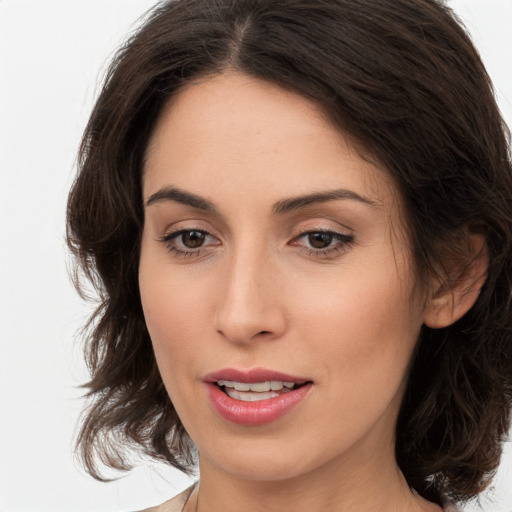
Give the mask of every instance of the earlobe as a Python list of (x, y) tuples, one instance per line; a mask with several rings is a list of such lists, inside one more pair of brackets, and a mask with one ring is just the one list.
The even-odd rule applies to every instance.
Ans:
[(477, 300), (481, 289), (485, 282), (487, 276), (488, 262), (488, 253), (484, 234), (472, 233), (469, 237), (470, 258), (469, 262), (457, 267), (450, 275), (443, 284), (437, 288), (427, 303), (424, 313), (424, 324), (431, 328), (441, 328), (449, 326), (458, 320), (468, 312)]

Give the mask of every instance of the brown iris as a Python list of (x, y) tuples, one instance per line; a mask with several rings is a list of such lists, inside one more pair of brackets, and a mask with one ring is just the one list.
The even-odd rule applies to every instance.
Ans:
[(191, 249), (197, 248), (202, 246), (204, 242), (206, 234), (203, 232), (195, 230), (190, 231), (186, 231), (181, 234), (181, 240), (184, 246)]
[(333, 237), (333, 233), (323, 232), (316, 232), (308, 234), (308, 241), (311, 246), (316, 249), (322, 249), (328, 247), (332, 243)]

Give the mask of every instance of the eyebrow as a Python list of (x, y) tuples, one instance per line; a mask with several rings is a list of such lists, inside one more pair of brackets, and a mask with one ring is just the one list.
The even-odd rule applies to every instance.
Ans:
[(305, 207), (315, 203), (322, 203), (335, 200), (354, 200), (374, 207), (379, 204), (367, 197), (347, 189), (337, 189), (328, 191), (309, 194), (286, 199), (279, 201), (273, 206), (273, 213), (279, 215), (285, 214)]
[(217, 210), (213, 203), (193, 193), (187, 192), (172, 186), (168, 186), (161, 189), (150, 196), (146, 203), (146, 207), (156, 203), (167, 201), (171, 201), (190, 206), (197, 209), (216, 214)]
[[(314, 193), (285, 199), (276, 202), (273, 207), (273, 214), (280, 215), (295, 211), (315, 203), (322, 203), (335, 200), (354, 200), (372, 206), (377, 206), (377, 203), (369, 198), (347, 189), (337, 189), (328, 191)], [(180, 189), (172, 186), (168, 186), (159, 190), (150, 196), (146, 203), (146, 207), (161, 202), (168, 201), (172, 201), (211, 213), (217, 213), (217, 209), (213, 203), (200, 196)]]

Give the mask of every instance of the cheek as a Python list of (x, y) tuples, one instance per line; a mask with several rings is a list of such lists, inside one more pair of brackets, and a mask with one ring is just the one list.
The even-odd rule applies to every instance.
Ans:
[[(324, 281), (322, 288), (316, 288), (312, 282), (308, 294), (303, 294), (296, 307), (302, 308), (304, 314), (297, 317), (301, 325), (299, 329), (314, 347), (317, 361), (332, 371), (325, 372), (333, 379), (348, 380), (350, 375), (353, 380), (364, 382), (377, 381), (381, 383), (387, 382), (395, 388), (405, 375), (422, 323), (422, 308), (412, 299), (412, 287), (399, 278), (396, 272), (389, 272), (393, 265), (367, 265), (356, 270), (342, 280)], [(374, 388), (379, 394), (380, 384)]]
[[(181, 288), (179, 282), (160, 276), (156, 279), (152, 279), (145, 275), (141, 275), (140, 284), (142, 304), (147, 327), (152, 341), (159, 365), (162, 360), (171, 362), (188, 353), (193, 354), (195, 349), (199, 349), (200, 343), (202, 339), (200, 326), (205, 322), (204, 301), (199, 301), (194, 289), (190, 287)], [(164, 356), (173, 356), (168, 359)]]
[(175, 365), (179, 368), (177, 362), (188, 354), (192, 354), (198, 349), (201, 338), (198, 327), (201, 323), (202, 314), (197, 306), (201, 303), (194, 288), (190, 286), (190, 281), (180, 280), (178, 276), (173, 273), (165, 252), (146, 249), (143, 240), (139, 270), (139, 285), (143, 310), (146, 323), (153, 345), (158, 365), (164, 379), (173, 374), (171, 367)]
[(197, 403), (190, 386), (190, 377), (195, 378), (200, 376), (193, 374), (194, 362), (198, 354), (202, 353), (201, 341), (204, 337), (198, 328), (200, 313), (197, 309), (197, 302), (189, 288), (181, 289), (178, 282), (172, 281), (164, 274), (156, 275), (153, 270), (156, 266), (146, 265), (142, 258), (139, 279), (142, 303), (147, 327), (150, 335), (157, 364), (167, 392), (182, 421), (189, 425), (198, 423), (201, 428), (209, 428), (201, 425), (201, 419), (189, 417), (189, 408), (186, 404)]

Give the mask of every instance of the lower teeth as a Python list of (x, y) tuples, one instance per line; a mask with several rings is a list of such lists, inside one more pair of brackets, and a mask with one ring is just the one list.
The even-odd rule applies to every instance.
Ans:
[(280, 392), (273, 391), (261, 392), (242, 391), (238, 391), (232, 388), (223, 387), (223, 391), (231, 398), (237, 400), (251, 402), (271, 399), (279, 396), (280, 394), (288, 392), (292, 390), (286, 390), (284, 389)]

